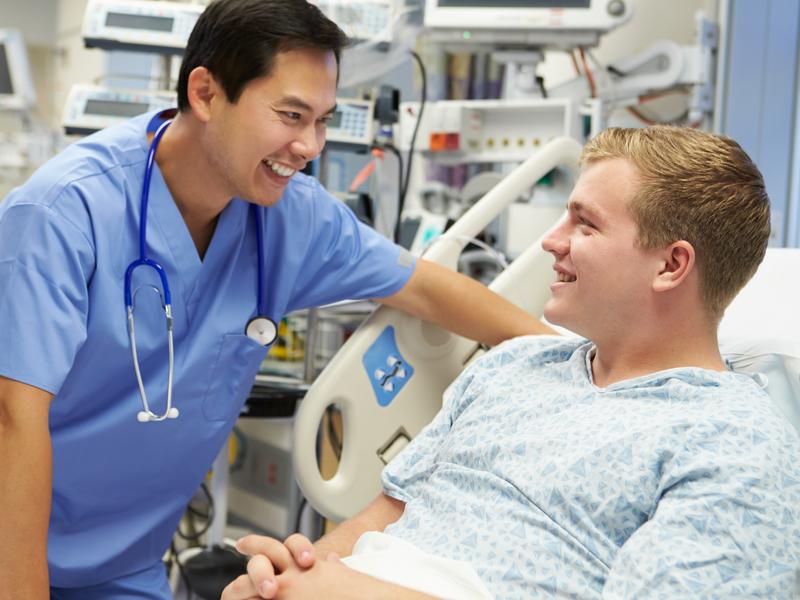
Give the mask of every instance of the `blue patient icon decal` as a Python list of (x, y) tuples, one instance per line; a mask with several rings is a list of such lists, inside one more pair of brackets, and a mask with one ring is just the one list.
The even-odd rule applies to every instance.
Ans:
[(397, 346), (394, 327), (388, 326), (379, 336), (363, 356), (363, 363), (375, 394), (379, 406), (388, 406), (413, 375), (414, 370), (401, 354)]

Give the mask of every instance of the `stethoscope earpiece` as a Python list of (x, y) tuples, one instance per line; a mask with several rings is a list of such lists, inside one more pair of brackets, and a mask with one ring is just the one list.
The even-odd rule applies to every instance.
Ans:
[(153, 413), (142, 410), (137, 413), (137, 420), (142, 423), (152, 421), (157, 421), (167, 419), (176, 419), (179, 415), (179, 410), (175, 407), (170, 407), (166, 413), (163, 417), (159, 417)]

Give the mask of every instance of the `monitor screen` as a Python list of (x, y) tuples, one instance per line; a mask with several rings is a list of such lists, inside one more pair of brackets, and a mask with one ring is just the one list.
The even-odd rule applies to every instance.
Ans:
[(106, 19), (106, 26), (123, 28), (144, 30), (166, 32), (172, 32), (175, 18), (144, 15), (139, 15), (109, 12)]
[(492, 0), (487, 2), (487, 0), (438, 0), (438, 6), (445, 8), (556, 8), (588, 8), (592, 0)]
[(337, 107), (337, 109), (332, 113), (331, 117), (327, 123), (327, 127), (332, 129), (340, 127), (342, 120), (342, 115), (343, 115), (341, 107)]
[(9, 95), (14, 92), (11, 80), (10, 68), (5, 45), (0, 42), (0, 95)]
[(148, 103), (127, 102), (108, 100), (89, 99), (86, 103), (85, 113), (91, 115), (126, 117), (131, 117), (140, 115), (148, 111), (149, 107)]

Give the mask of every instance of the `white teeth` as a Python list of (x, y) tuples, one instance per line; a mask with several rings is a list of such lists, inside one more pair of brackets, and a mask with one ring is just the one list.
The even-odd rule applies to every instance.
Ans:
[(576, 281), (576, 277), (575, 276), (571, 276), (561, 272), (557, 272), (557, 281), (562, 282), (572, 282)]
[(290, 168), (273, 162), (269, 160), (266, 161), (264, 161), (266, 165), (270, 167), (275, 173), (283, 177), (290, 177), (297, 171)]

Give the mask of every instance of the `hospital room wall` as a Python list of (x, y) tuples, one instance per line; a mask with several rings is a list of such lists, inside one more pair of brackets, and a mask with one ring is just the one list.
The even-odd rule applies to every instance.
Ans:
[(715, 130), (731, 136), (738, 140), (763, 172), (772, 208), (772, 227), (771, 246), (800, 247), (800, 128), (798, 124), (800, 85), (798, 70), (800, 66), (800, 4), (795, 0), (723, 0), (721, 15), (723, 34), (720, 54), (723, 58), (718, 78), (717, 108), (715, 116)]

